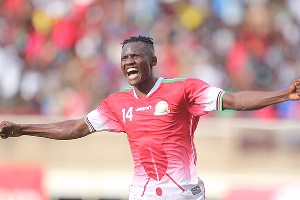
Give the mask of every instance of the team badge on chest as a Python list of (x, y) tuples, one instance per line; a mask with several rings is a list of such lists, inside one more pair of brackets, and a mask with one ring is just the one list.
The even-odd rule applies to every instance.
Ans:
[(166, 115), (166, 114), (170, 113), (169, 107), (167, 102), (165, 101), (159, 101), (155, 106), (155, 110), (154, 115), (158, 116), (162, 115)]

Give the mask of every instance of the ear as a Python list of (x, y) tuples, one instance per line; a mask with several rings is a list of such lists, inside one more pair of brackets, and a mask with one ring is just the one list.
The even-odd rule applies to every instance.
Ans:
[(150, 62), (151, 67), (156, 65), (157, 63), (157, 57), (155, 56), (153, 56), (151, 60), (151, 64)]

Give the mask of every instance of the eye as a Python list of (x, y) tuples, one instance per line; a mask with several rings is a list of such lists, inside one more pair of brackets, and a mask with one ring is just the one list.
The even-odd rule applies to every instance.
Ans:
[(128, 56), (125, 56), (121, 57), (121, 60), (124, 61), (126, 60)]
[(138, 59), (142, 56), (134, 54), (133, 57), (134, 59)]

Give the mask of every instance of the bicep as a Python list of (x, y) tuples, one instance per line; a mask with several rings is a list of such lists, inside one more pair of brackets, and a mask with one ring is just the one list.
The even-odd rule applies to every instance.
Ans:
[(87, 125), (84, 120), (85, 119), (78, 119), (76, 120), (72, 120), (73, 127), (71, 133), (71, 138), (79, 138), (89, 135), (91, 133)]
[(223, 102), (222, 101), (223, 110), (229, 109), (234, 110), (236, 109), (236, 98), (234, 94), (226, 92), (224, 95), (222, 100)]
[(258, 99), (253, 99), (254, 96), (255, 98), (256, 92), (243, 91), (241, 92), (230, 93), (226, 92), (223, 98), (223, 110), (229, 109), (232, 110), (240, 111), (253, 110), (254, 107), (255, 109), (255, 103), (257, 100)]

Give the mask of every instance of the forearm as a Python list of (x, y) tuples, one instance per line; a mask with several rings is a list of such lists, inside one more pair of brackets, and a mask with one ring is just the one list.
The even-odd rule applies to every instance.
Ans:
[(289, 100), (289, 95), (287, 90), (283, 90), (281, 91), (269, 92), (249, 91), (245, 91), (234, 93), (229, 95), (225, 95), (223, 101), (223, 108), (226, 109), (231, 109), (239, 111), (246, 111), (257, 110), (265, 107), (271, 105), (283, 102)]
[(81, 123), (79, 120), (68, 120), (70, 121), (65, 121), (61, 122), (46, 124), (25, 124), (19, 125), (20, 127), (21, 134), (24, 135), (34, 136), (47, 138), (61, 140), (65, 140), (74, 139), (78, 138), (83, 137), (89, 134), (89, 132), (86, 126), (83, 121), (83, 119)]

